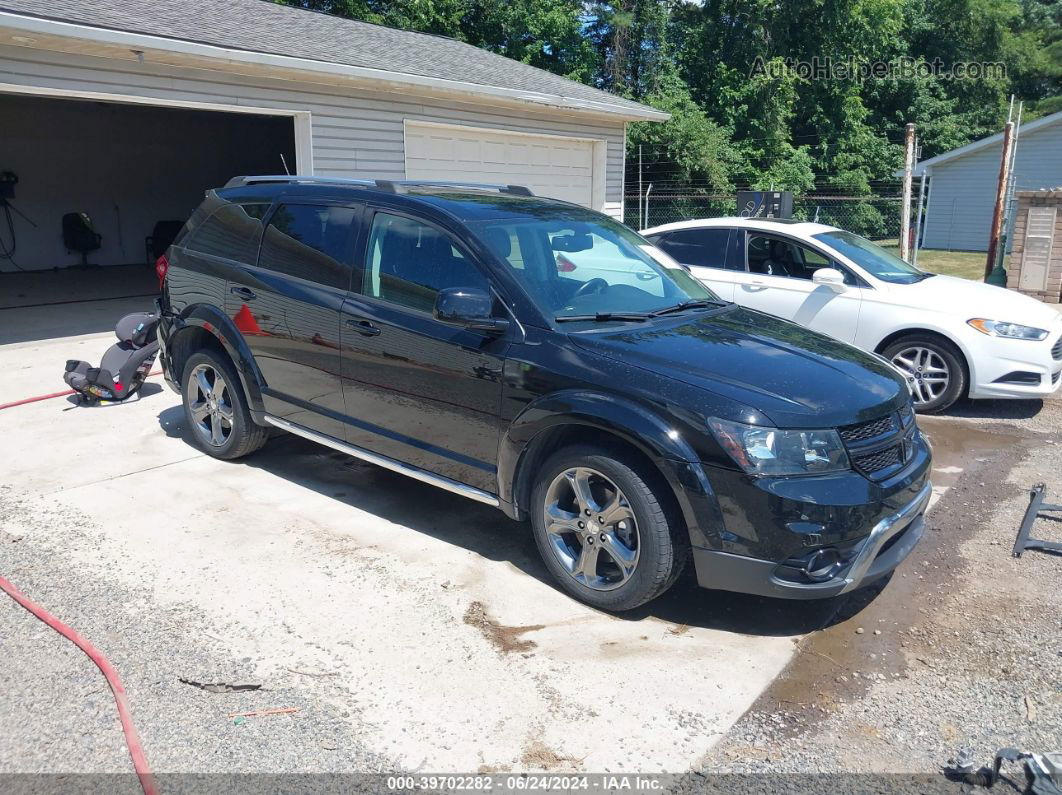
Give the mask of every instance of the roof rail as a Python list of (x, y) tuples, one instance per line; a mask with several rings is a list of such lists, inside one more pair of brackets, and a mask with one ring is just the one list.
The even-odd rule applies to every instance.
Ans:
[(284, 183), (313, 184), (343, 184), (370, 187), (376, 186), (377, 181), (371, 180), (321, 176), (291, 175), (260, 175), (256, 176), (235, 176), (226, 183), (225, 188), (245, 186), (257, 184)]
[(445, 180), (439, 181), (406, 179), (408, 180), (376, 180), (376, 184), (382, 188), (391, 188), (398, 192), (403, 188), (412, 187), (441, 187), (470, 188), (496, 191), (521, 196), (535, 196), (527, 186), (495, 183), (483, 183)]
[(362, 187), (374, 187), (393, 193), (401, 193), (411, 187), (447, 187), (492, 190), (512, 195), (529, 197), (534, 195), (528, 187), (519, 185), (449, 181), (362, 179), (322, 176), (284, 175), (264, 175), (260, 176), (235, 176), (227, 182), (225, 188), (249, 186), (249, 185), (278, 183), (283, 184), (321, 184), (352, 185)]

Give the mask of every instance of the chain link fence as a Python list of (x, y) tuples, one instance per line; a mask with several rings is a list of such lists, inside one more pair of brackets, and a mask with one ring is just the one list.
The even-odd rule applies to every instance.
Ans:
[[(900, 237), (901, 199), (899, 195), (856, 197), (829, 195), (806, 195), (794, 197), (793, 215), (795, 219), (813, 221), (842, 228), (876, 241), (896, 241)], [(647, 213), (645, 195), (627, 194), (624, 205), (624, 222), (635, 230), (683, 220), (731, 216), (736, 215), (736, 197), (732, 195), (703, 195), (672, 193), (649, 194)]]

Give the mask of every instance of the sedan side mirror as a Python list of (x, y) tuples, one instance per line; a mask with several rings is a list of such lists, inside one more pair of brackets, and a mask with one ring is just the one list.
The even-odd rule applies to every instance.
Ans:
[(501, 334), (509, 327), (509, 320), (495, 317), (493, 313), (494, 300), (488, 292), (480, 288), (462, 287), (442, 289), (438, 292), (433, 309), (433, 317), (441, 322), (491, 334)]
[(814, 284), (826, 286), (838, 292), (842, 292), (846, 289), (844, 273), (835, 268), (828, 267), (818, 269), (813, 273), (812, 280)]

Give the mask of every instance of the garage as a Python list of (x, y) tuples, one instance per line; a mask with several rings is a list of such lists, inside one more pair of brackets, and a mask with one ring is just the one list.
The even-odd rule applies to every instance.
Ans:
[(489, 183), (509, 183), (525, 185), (537, 194), (593, 207), (595, 190), (595, 141), (570, 137), (524, 134), (450, 125), (407, 122), (405, 130), (405, 165), (408, 178), (444, 181), (471, 181)]
[(100, 101), (79, 98), (0, 93), (0, 137), (5, 143), (0, 170), (7, 172), (11, 195), (7, 212), (0, 213), (0, 272), (17, 275), (4, 293), (0, 307), (145, 293), (153, 289), (152, 264), (202, 198), (205, 189), (223, 184), (234, 174), (274, 172), (297, 168), (294, 124), (292, 114), (229, 113), (171, 106)]
[[(206, 188), (223, 184), (234, 175), (292, 173), (355, 179), (472, 181), (527, 185), (538, 194), (573, 201), (622, 219), (625, 136), (628, 122), (667, 120), (666, 113), (452, 39), (389, 28), (257, 0), (197, 4), (194, 14), (182, 0), (48, 0), (7, 0), (0, 15), (0, 171), (10, 173), (11, 215), (0, 210), (0, 307), (137, 294), (151, 290), (151, 254), (146, 243), (158, 223), (184, 221)], [(72, 213), (88, 216), (87, 246), (64, 245), (61, 220)]]

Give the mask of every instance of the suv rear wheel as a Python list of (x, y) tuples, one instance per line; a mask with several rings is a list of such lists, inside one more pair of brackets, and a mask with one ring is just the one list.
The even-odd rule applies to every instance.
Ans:
[(236, 459), (247, 455), (261, 448), (268, 438), (268, 430), (254, 423), (250, 415), (238, 376), (231, 362), (225, 357), (211, 350), (194, 353), (186, 362), (182, 379), (182, 396), (186, 421), (196, 445), (209, 455), (221, 459)]
[(620, 611), (632, 609), (653, 599), (672, 585), (686, 563), (689, 547), (679, 520), (662, 490), (667, 488), (658, 475), (632, 456), (596, 447), (581, 446), (564, 449), (551, 457), (543, 467), (532, 493), (532, 525), (537, 545), (548, 569), (563, 589), (581, 601), (604, 610)]

